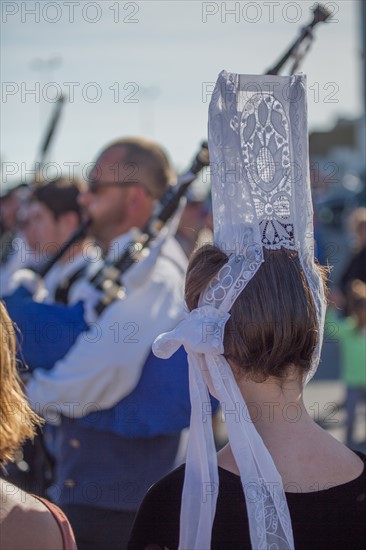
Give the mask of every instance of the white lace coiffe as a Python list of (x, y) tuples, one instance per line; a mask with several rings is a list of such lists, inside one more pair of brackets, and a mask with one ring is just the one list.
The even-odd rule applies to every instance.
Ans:
[(306, 77), (301, 74), (289, 77), (237, 75), (223, 71), (219, 75), (209, 108), (209, 144), (214, 224), (214, 243), (230, 258), (201, 295), (198, 308), (194, 310), (172, 331), (159, 336), (153, 346), (154, 354), (168, 358), (182, 343), (188, 354), (192, 414), (180, 519), (180, 550), (209, 549), (218, 492), (218, 468), (211, 421), (207, 411), (210, 406), (208, 388), (219, 399), (226, 412), (226, 422), (230, 444), (238, 467), (245, 496), (252, 549), (294, 549), (291, 521), (281, 478), (268, 451), (250, 419), (249, 412), (224, 355), (223, 338), (225, 324), (230, 316), (229, 312), (235, 300), (255, 274), (263, 261), (263, 248), (276, 249), (283, 247), (297, 251), (314, 299), (319, 323), (319, 341), (306, 382), (312, 377), (318, 365), (324, 324), (325, 304), (322, 282), (314, 264), (313, 219), (308, 160), (306, 93)]

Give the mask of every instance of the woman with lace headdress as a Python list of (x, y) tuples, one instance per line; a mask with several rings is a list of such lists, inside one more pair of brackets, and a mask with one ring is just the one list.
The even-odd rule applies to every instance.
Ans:
[[(27, 493), (4, 479), (0, 479), (0, 548), (4, 550), (76, 550), (76, 544), (70, 524), (61, 510), (45, 499)], [(0, 346), (1, 350), (0, 363), (0, 458), (3, 469), (7, 462), (12, 460), (16, 451), (26, 439), (34, 437), (36, 427), (44, 423), (31, 409), (23, 393), (16, 367), (16, 346), (15, 329), (2, 302), (0, 302)]]
[[(159, 336), (154, 345), (154, 352), (162, 357), (170, 356), (182, 343), (188, 352), (192, 413), (187, 462), (151, 488), (142, 504), (130, 537), (129, 550), (177, 549), (184, 550), (287, 549), (362, 549), (365, 544), (365, 455), (348, 449), (317, 425), (306, 410), (303, 400), (303, 387), (313, 376), (319, 361), (325, 315), (324, 275), (314, 261), (311, 195), (308, 164), (306, 103), (306, 80), (304, 74), (290, 77), (238, 75), (222, 71), (211, 100), (209, 115), (209, 146), (211, 163), (214, 228), (214, 245), (198, 250), (190, 262), (186, 278), (187, 317), (171, 332)], [(229, 437), (228, 445), (216, 454), (212, 435), (208, 389), (220, 401)]]

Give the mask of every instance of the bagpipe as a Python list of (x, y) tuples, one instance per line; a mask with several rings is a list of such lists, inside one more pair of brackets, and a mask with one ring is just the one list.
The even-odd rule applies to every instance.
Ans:
[(41, 174), (53, 139), (54, 139), (55, 133), (60, 120), (63, 108), (65, 104), (66, 99), (65, 95), (60, 95), (56, 103), (51, 117), (39, 149), (39, 151), (35, 165), (35, 172), (34, 185), (40, 185), (42, 180)]
[[(143, 368), (141, 377), (137, 386), (130, 394), (111, 409), (92, 413), (79, 421), (97, 429), (109, 429), (125, 437), (145, 437), (178, 432), (189, 425), (190, 413), (187, 360), (185, 351), (182, 347), (168, 360), (159, 359), (150, 352)], [(4, 298), (10, 316), (19, 329), (21, 341), (21, 359), (28, 367), (30, 372), (36, 369), (51, 370), (56, 363), (65, 356), (81, 334), (89, 331), (91, 327), (84, 319), (84, 304), (80, 301), (73, 305), (49, 304), (35, 302), (30, 291), (22, 285), (13, 294)], [(122, 253), (115, 261), (105, 264), (89, 278), (89, 283), (100, 291), (100, 298), (95, 307), (96, 316), (100, 316), (113, 301), (123, 299), (127, 296), (121, 277), (130, 269), (133, 276), (133, 266), (139, 267), (147, 261), (150, 253), (172, 221), (190, 184), (195, 180), (199, 172), (209, 163), (207, 142), (204, 142), (190, 167), (162, 197), (145, 227), (134, 231), (133, 239)], [(69, 239), (38, 273), (43, 277), (76, 240), (81, 238), (91, 221), (87, 220)]]
[[(287, 61), (292, 58), (293, 60), (293, 64), (289, 72), (292, 74), (298, 69), (301, 62), (307, 52), (308, 52), (314, 37), (313, 32), (314, 27), (319, 23), (324, 22), (330, 18), (332, 14), (326, 7), (318, 3), (313, 10), (313, 18), (309, 24), (301, 28), (299, 35), (280, 59), (273, 67), (267, 70), (265, 74), (272, 75), (277, 75)], [(303, 51), (300, 49), (304, 45)]]
[[(20, 182), (2, 195), (2, 199), (15, 191), (22, 190), (22, 195), (21, 202), (26, 202), (32, 190), (36, 187), (42, 184), (42, 173), (49, 150), (56, 133), (66, 99), (65, 95), (61, 95), (56, 102), (49, 121), (41, 141), (34, 165), (34, 177), (32, 183)], [(17, 227), (13, 227), (9, 229), (5, 228), (0, 217), (0, 266), (5, 265), (16, 249), (13, 242), (19, 232)]]

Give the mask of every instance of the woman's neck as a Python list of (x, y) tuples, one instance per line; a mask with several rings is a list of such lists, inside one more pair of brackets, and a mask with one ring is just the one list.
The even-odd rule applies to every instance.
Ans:
[[(302, 394), (302, 384), (300, 380), (288, 379), (281, 383), (277, 380), (270, 379), (261, 383), (244, 380), (236, 381), (247, 405), (250, 419), (242, 413), (241, 421), (249, 421), (253, 423), (270, 454), (285, 484), (297, 481), (302, 491), (307, 492), (316, 486), (317, 480), (324, 478), (328, 482), (336, 485), (350, 481), (359, 475), (363, 468), (362, 461), (353, 453), (316, 424), (307, 411), (304, 404)], [(221, 467), (239, 475), (239, 471), (229, 443), (218, 454), (218, 463)]]
[(299, 430), (302, 425), (307, 424), (312, 421), (305, 407), (303, 400), (303, 393), (302, 382), (297, 378), (290, 378), (281, 382), (273, 378), (269, 378), (265, 382), (257, 383), (250, 380), (239, 380), (238, 385), (246, 403), (251, 420), (262, 437), (270, 437), (273, 432), (279, 433), (284, 432), (288, 434)]
[[(248, 410), (241, 413), (241, 421), (252, 422), (273, 457), (293, 452), (303, 439), (304, 433), (308, 434), (319, 429), (308, 413), (305, 407), (302, 394), (303, 390), (301, 380), (293, 378), (282, 381), (271, 378), (264, 382), (258, 383), (248, 380), (237, 380), (238, 386), (242, 394)], [(219, 464), (237, 474), (237, 469), (229, 444), (219, 454)], [(225, 411), (223, 406), (223, 417), (231, 412)]]

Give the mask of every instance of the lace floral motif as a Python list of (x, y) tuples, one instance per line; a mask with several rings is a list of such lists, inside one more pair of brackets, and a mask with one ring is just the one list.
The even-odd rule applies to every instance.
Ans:
[[(293, 214), (291, 206), (291, 184), (293, 167), (290, 161), (290, 137), (289, 122), (281, 102), (270, 93), (257, 93), (247, 101), (243, 109), (240, 124), (240, 137), (243, 162), (251, 188), (254, 205), (261, 232), (261, 243), (267, 248), (278, 248), (282, 246), (294, 249)], [(237, 126), (237, 117), (233, 117), (232, 128)]]
[[(286, 523), (286, 515), (284, 507), (281, 503), (279, 496), (277, 493), (277, 487), (272, 487), (266, 483), (264, 479), (258, 479), (254, 484), (248, 484), (244, 488), (246, 500), (251, 500), (255, 502), (255, 512), (256, 527), (258, 536), (259, 544), (258, 548), (265, 550), (279, 550), (290, 549), (288, 542), (281, 534), (280, 523), (282, 522)], [(286, 533), (290, 526), (288, 523)]]
[(249, 99), (243, 109), (240, 128), (240, 135), (243, 161), (252, 190), (253, 200), (257, 217), (261, 230), (263, 247), (271, 248), (278, 248), (282, 246), (289, 248), (294, 248), (293, 224), (291, 208), (291, 172), (289, 134), (289, 123), (281, 102), (269, 93), (258, 93)]

